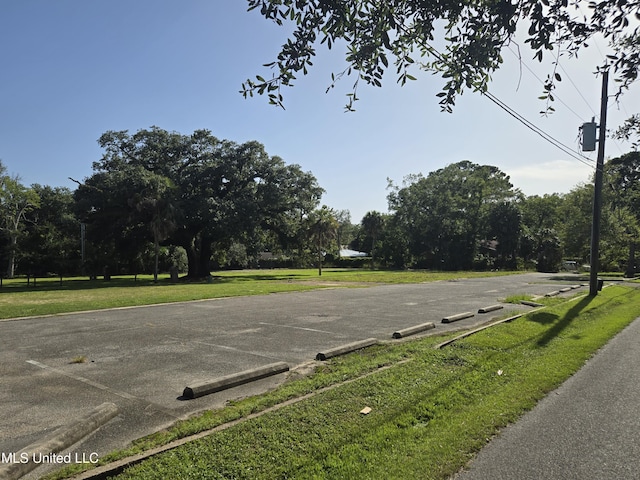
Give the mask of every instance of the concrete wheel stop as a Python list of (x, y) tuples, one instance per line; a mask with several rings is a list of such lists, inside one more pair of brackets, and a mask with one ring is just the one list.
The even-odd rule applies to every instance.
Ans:
[(424, 331), (435, 328), (435, 324), (432, 322), (422, 324), (396, 331), (391, 335), (395, 339), (399, 339), (408, 336), (423, 332)]
[(499, 310), (504, 308), (503, 305), (495, 304), (497, 305), (493, 305), (481, 308), (478, 311), (479, 314), (489, 313), (490, 312)]
[(462, 313), (445, 317), (442, 319), (442, 323), (450, 323), (464, 319), (474, 317), (474, 313), (470, 312), (466, 312)]
[(189, 400), (241, 385), (271, 376), (289, 371), (289, 366), (283, 362), (275, 363), (249, 370), (225, 376), (213, 381), (196, 384), (190, 387), (188, 386), (183, 390), (182, 399)]
[(527, 306), (536, 307), (541, 307), (545, 305), (537, 302), (525, 300), (522, 300), (520, 303)]
[(333, 357), (345, 354), (364, 348), (377, 344), (377, 339), (373, 338), (368, 339), (364, 340), (347, 344), (339, 347), (321, 352), (316, 355), (316, 360), (323, 361)]
[(117, 415), (119, 411), (116, 405), (109, 402), (105, 402), (84, 416), (78, 419), (70, 425), (62, 427), (55, 431), (48, 437), (42, 441), (28, 446), (15, 454), (18, 459), (22, 459), (24, 453), (30, 460), (26, 462), (19, 461), (0, 466), (0, 479), (9, 480), (18, 479), (40, 466), (33, 461), (34, 454), (40, 453), (44, 455), (56, 454), (70, 447), (99, 428)]

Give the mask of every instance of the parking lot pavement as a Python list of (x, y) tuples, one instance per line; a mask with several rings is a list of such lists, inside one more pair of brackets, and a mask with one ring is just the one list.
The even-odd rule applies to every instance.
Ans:
[[(286, 362), (291, 368), (312, 360), (322, 350), (373, 337), (389, 341), (394, 331), (430, 321), (438, 325), (430, 334), (473, 326), (488, 321), (492, 314), (478, 315), (450, 324), (439, 323), (443, 317), (492, 305), (509, 295), (524, 293), (540, 295), (577, 282), (555, 281), (543, 274), (523, 274), (511, 276), (418, 284), (332, 289), (111, 310), (0, 322), (0, 452), (15, 452), (43, 438), (105, 402), (114, 402), (120, 414), (72, 448), (74, 452), (103, 454), (202, 410), (221, 407), (230, 399), (261, 393), (281, 383), (285, 375), (266, 378), (243, 386), (187, 401), (181, 399), (182, 390), (189, 384), (209, 381), (227, 375), (277, 362)], [(514, 306), (507, 309), (522, 311), (528, 307)]]

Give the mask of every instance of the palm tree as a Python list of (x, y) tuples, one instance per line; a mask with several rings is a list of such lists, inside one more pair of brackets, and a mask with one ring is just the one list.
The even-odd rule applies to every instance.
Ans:
[(314, 211), (307, 217), (309, 235), (311, 242), (315, 245), (317, 254), (319, 276), (322, 276), (322, 266), (323, 258), (331, 243), (336, 237), (339, 225), (335, 217), (333, 210), (325, 206)]
[(382, 230), (384, 222), (384, 217), (378, 211), (371, 211), (366, 213), (361, 222), (362, 227), (368, 237), (370, 237), (372, 242), (371, 247), (371, 269), (374, 269), (374, 252), (377, 239)]
[(158, 277), (160, 242), (168, 238), (175, 229), (176, 225), (176, 209), (173, 202), (173, 196), (172, 192), (175, 188), (171, 181), (166, 177), (149, 172), (145, 172), (145, 176), (146, 186), (142, 191), (136, 194), (132, 200), (132, 203), (136, 211), (143, 214), (148, 220), (149, 227), (153, 236), (155, 257), (154, 266), (154, 283), (157, 283)]

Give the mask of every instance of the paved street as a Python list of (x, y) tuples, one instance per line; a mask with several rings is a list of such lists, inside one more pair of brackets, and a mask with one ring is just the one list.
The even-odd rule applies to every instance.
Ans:
[(468, 471), (455, 476), (455, 480), (600, 480), (604, 479), (631, 480), (640, 478), (640, 417), (637, 410), (640, 405), (640, 323), (640, 317), (610, 342), (578, 372), (540, 402), (535, 408), (516, 423), (507, 428), (480, 452), (479, 456), (470, 464)]
[[(199, 411), (222, 406), (227, 400), (263, 392), (283, 381), (284, 375), (264, 379), (251, 384), (188, 401), (179, 399), (185, 386), (280, 361), (285, 362), (292, 368), (313, 360), (318, 352), (370, 337), (389, 341), (394, 331), (427, 322), (434, 322), (437, 326), (430, 334), (484, 323), (508, 310), (523, 311), (526, 307), (508, 306), (498, 313), (480, 315), (448, 325), (440, 323), (442, 317), (495, 304), (509, 295), (523, 293), (540, 295), (580, 282), (553, 280), (550, 275), (533, 274), (408, 285), (377, 286), (365, 288), (340, 288), (254, 297), (232, 298), (157, 306), (121, 309), (0, 322), (0, 452), (15, 452), (91, 411), (104, 402), (113, 402), (119, 407), (119, 415), (74, 447), (74, 452), (105, 453)], [(86, 357), (86, 363), (71, 363), (78, 356)]]

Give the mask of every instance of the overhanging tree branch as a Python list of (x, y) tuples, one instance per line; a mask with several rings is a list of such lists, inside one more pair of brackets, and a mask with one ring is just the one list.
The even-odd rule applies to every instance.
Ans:
[[(441, 76), (446, 82), (439, 94), (442, 110), (451, 111), (457, 97), (465, 88), (485, 92), (492, 73), (502, 65), (501, 50), (513, 39), (517, 27), (524, 23), (528, 28), (526, 42), (535, 58), (541, 62), (546, 54), (561, 45), (569, 55), (575, 56), (595, 34), (602, 34), (612, 44), (611, 63), (623, 90), (638, 77), (638, 22), (632, 18), (640, 18), (640, 1), (605, 0), (589, 3), (589, 15), (582, 14), (580, 0), (500, 0), (487, 2), (483, 0), (442, 0), (435, 2), (412, 0), (313, 0), (248, 0), (249, 10), (259, 10), (263, 16), (279, 25), (286, 23), (295, 25), (294, 32), (281, 49), (276, 60), (265, 65), (274, 70), (269, 80), (259, 75), (243, 83), (241, 93), (246, 97), (265, 93), (272, 104), (284, 107), (282, 87), (293, 85), (299, 73), (307, 75), (318, 45), (326, 45), (329, 50), (339, 41), (346, 43), (345, 56), (347, 67), (333, 76), (329, 89), (343, 76), (356, 72), (358, 79), (375, 86), (381, 86), (384, 72), (394, 63), (398, 82), (402, 84), (416, 78), (410, 71), (416, 67)], [(428, 45), (435, 40), (444, 44), (442, 56), (434, 56)], [(545, 90), (549, 96), (559, 76), (551, 72)], [(347, 109), (352, 109), (358, 81), (348, 99)], [(419, 63), (416, 56), (428, 60)]]

